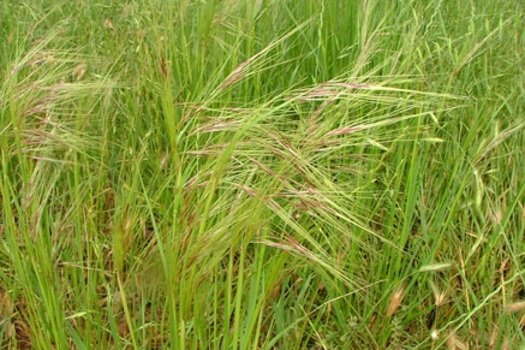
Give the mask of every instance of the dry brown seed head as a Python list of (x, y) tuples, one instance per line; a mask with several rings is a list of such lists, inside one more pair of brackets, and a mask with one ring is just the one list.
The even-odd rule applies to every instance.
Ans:
[(114, 28), (112, 21), (106, 18), (104, 21), (104, 27), (111, 29), (115, 29)]
[(400, 305), (404, 296), (405, 292), (404, 286), (400, 286), (391, 296), (390, 301), (387, 309), (386, 316), (390, 317), (396, 312)]
[(525, 310), (525, 301), (519, 301), (507, 305), (505, 308), (507, 312), (514, 313), (523, 310)]

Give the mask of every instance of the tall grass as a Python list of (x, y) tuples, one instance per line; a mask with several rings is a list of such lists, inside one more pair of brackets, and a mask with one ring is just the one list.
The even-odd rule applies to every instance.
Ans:
[(524, 5), (519, 1), (296, 1), (286, 0), (126, 1), (89, 0), (57, 2), (45, 0), (32, 2), (3, 1), (0, 7), (0, 342), (4, 348), (65, 349), (387, 349), (516, 349), (525, 344), (524, 327), (525, 138)]

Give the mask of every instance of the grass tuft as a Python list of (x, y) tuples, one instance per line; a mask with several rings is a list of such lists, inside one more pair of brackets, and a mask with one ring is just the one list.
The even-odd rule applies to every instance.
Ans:
[(9, 0), (0, 3), (0, 324), (0, 349), (403, 349), (517, 349), (525, 345), (524, 278), (525, 183), (524, 150), (524, 5), (518, 1), (347, 1), (136, 1), (95, 0), (74, 2), (46, 0), (21, 4)]

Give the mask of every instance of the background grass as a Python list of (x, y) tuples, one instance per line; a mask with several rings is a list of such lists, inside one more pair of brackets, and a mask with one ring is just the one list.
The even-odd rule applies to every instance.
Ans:
[(3, 348), (66, 349), (385, 349), (517, 349), (524, 345), (525, 155), (524, 2), (516, 1), (281, 0), (125, 1), (91, 0), (58, 2), (46, 0), (0, 3), (0, 337)]

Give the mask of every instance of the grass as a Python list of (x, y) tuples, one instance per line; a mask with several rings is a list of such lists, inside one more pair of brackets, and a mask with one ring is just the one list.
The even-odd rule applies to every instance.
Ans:
[(0, 339), (3, 348), (62, 349), (516, 349), (525, 346), (525, 240), (525, 141), (524, 4), (520, 1), (421, 1), (371, 0), (355, 1), (227, 0), (185, 1), (3, 1), (0, 6)]

